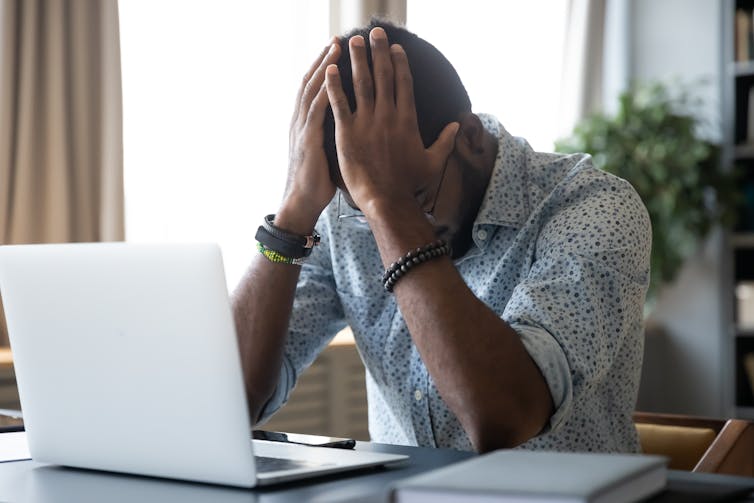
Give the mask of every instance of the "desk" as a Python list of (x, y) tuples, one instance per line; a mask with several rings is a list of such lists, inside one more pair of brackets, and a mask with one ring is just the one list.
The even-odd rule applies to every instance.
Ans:
[[(406, 454), (412, 457), (404, 466), (364, 471), (346, 475), (325, 477), (311, 481), (292, 483), (272, 487), (248, 490), (113, 474), (86, 471), (39, 464), (31, 461), (0, 463), (0, 501), (35, 503), (70, 502), (161, 503), (179, 502), (248, 503), (297, 502), (311, 501), (322, 502), (386, 502), (390, 484), (400, 479), (471, 457), (471, 453), (450, 450), (396, 446), (359, 442), (356, 449)], [(669, 486), (676, 494), (664, 494), (652, 499), (652, 502), (685, 502), (692, 501), (679, 492), (696, 493), (703, 489), (711, 491), (738, 487), (754, 488), (754, 479), (670, 471)], [(754, 502), (754, 498), (741, 500)]]

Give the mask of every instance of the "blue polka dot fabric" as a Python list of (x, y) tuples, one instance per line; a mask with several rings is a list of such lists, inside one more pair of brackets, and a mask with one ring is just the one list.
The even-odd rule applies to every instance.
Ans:
[[(499, 138), (499, 150), (491, 179), (472, 230), (473, 246), (455, 265), (471, 290), (515, 330), (546, 379), (556, 408), (545, 430), (519, 448), (570, 451), (637, 452), (639, 448), (632, 415), (637, 396), (643, 350), (643, 305), (649, 280), (650, 224), (646, 209), (628, 182), (594, 168), (587, 154), (564, 155), (534, 152), (523, 139), (512, 137), (493, 116), (479, 114), (486, 129)], [(452, 411), (446, 406), (415, 347), (393, 296), (384, 291), (380, 280), (383, 268), (373, 235), (364, 221), (337, 218), (337, 198), (321, 216), (318, 226), (323, 241), (301, 270), (278, 388), (264, 409), (264, 419), (284, 404), (298, 377), (341, 328), (350, 324), (366, 370), (371, 441), (395, 444), (472, 449), (472, 444)]]

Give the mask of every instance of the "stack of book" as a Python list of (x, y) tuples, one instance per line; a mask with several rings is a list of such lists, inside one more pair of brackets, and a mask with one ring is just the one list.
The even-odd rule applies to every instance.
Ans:
[(750, 352), (745, 354), (743, 358), (744, 368), (746, 374), (750, 385), (750, 391), (754, 397), (754, 352)]
[(666, 458), (659, 456), (616, 454), (569, 453), (516, 450), (501, 450), (401, 481), (392, 489), (391, 498), (394, 503), (492, 502), (543, 503), (565, 502), (574, 503), (626, 503), (640, 501), (663, 490), (667, 483)]
[(754, 42), (753, 15), (752, 11), (741, 8), (736, 9), (735, 20), (735, 58), (736, 62), (743, 63), (750, 61), (754, 58)]

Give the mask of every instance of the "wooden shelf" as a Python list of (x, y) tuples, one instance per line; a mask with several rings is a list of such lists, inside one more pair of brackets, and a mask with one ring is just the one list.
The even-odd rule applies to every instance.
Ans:
[(743, 62), (735, 62), (731, 64), (730, 69), (731, 74), (736, 77), (741, 77), (754, 76), (754, 60)]
[(734, 147), (734, 156), (736, 160), (754, 160), (754, 144), (739, 144)]
[(754, 232), (737, 232), (731, 234), (730, 242), (732, 247), (737, 248), (754, 248)]
[(13, 366), (13, 361), (12, 354), (10, 348), (4, 347), (0, 347), (0, 367), (7, 366)]

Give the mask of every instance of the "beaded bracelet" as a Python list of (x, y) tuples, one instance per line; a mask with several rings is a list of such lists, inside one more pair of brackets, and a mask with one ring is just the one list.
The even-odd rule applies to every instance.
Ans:
[(382, 279), (384, 287), (387, 292), (392, 292), (395, 285), (400, 278), (407, 274), (409, 270), (415, 266), (431, 259), (451, 254), (451, 247), (445, 240), (439, 240), (423, 247), (410, 251), (387, 268), (384, 273)]
[(266, 247), (261, 243), (257, 241), (257, 250), (270, 261), (274, 263), (279, 263), (295, 265), (302, 265), (305, 261), (307, 257), (294, 258), (285, 256), (274, 250), (272, 250)]

